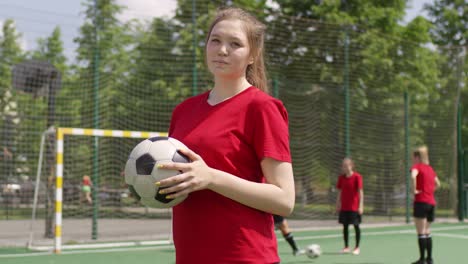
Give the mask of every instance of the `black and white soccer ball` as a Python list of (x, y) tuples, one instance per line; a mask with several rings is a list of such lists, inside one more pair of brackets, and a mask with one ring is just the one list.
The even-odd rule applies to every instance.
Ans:
[(322, 253), (322, 251), (320, 245), (316, 244), (312, 244), (308, 246), (307, 247), (305, 250), (305, 254), (310, 258), (315, 258), (319, 257)]
[(186, 148), (184, 144), (174, 138), (168, 137), (154, 137), (145, 140), (136, 145), (130, 154), (125, 167), (125, 181), (128, 185), (131, 192), (136, 195), (143, 205), (155, 208), (170, 208), (182, 202), (187, 196), (181, 197), (174, 199), (166, 199), (167, 194), (159, 194), (159, 189), (155, 183), (163, 179), (179, 174), (180, 172), (174, 170), (158, 169), (156, 165), (162, 163), (173, 162), (188, 163), (191, 161), (177, 149)]

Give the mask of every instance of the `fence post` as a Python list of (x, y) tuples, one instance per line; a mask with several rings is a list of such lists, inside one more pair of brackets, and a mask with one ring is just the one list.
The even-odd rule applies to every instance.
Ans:
[(406, 217), (406, 223), (410, 223), (410, 177), (411, 179), (410, 170), (410, 155), (409, 138), (410, 134), (409, 127), (409, 100), (408, 93), (406, 90), (404, 93), (404, 121), (405, 153), (405, 164), (404, 169), (405, 167), (406, 185), (406, 203), (405, 207)]
[(464, 182), (464, 150), (462, 144), (462, 106), (459, 101), (457, 109), (457, 142), (458, 174), (457, 176), (458, 180), (458, 220), (463, 223), (464, 220), (465, 207)]
[(344, 49), (344, 63), (345, 61), (344, 70), (344, 81), (345, 103), (345, 155), (349, 158), (351, 154), (350, 145), (350, 127), (349, 129), (350, 123), (350, 113), (350, 109), (349, 86), (349, 38), (348, 29), (346, 26), (345, 30)]
[(196, 0), (192, 0), (192, 17), (193, 37), (193, 62), (192, 83), (192, 96), (195, 96), (197, 93), (198, 72), (197, 71), (197, 33), (196, 12)]
[[(94, 96), (94, 128), (97, 129), (99, 128), (99, 73), (99, 58), (100, 51), (99, 42), (99, 12), (98, 0), (94, 0), (95, 8), (95, 38), (94, 61), (94, 80), (93, 84)], [(98, 193), (99, 187), (99, 145), (99, 141), (98, 137), (94, 138), (93, 168), (92, 183), (93, 183), (92, 194), (93, 207), (92, 228), (92, 239), (95, 240), (98, 238), (98, 224), (99, 202), (99, 197)]]

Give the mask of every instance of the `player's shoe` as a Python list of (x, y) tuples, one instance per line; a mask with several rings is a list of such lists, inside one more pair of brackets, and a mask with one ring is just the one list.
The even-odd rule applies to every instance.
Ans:
[(342, 249), (341, 252), (342, 254), (346, 254), (351, 252), (349, 248), (350, 247), (346, 247)]
[(359, 255), (360, 253), (360, 248), (358, 247), (356, 248), (352, 251), (353, 256), (354, 255)]
[(411, 263), (413, 264), (426, 264), (426, 261), (424, 259), (420, 259), (414, 262)]
[(426, 264), (433, 264), (434, 263), (432, 259), (426, 259)]
[(300, 249), (298, 250), (294, 250), (293, 253), (294, 256), (304, 255), (305, 254), (305, 250), (304, 249)]

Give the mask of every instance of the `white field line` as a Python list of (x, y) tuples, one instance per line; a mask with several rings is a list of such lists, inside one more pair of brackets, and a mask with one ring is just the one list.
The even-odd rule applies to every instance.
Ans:
[[(66, 255), (71, 254), (96, 253), (118, 252), (127, 251), (143, 251), (148, 250), (169, 249), (174, 247), (170, 245), (165, 246), (161, 245), (162, 246), (142, 247), (132, 247), (112, 248), (108, 249), (84, 250), (62, 251), (60, 254)], [(415, 230), (411, 229), (404, 230), (395, 230), (376, 232), (367, 232), (363, 231), (362, 234), (368, 236), (390, 235), (401, 234), (415, 234)], [(38, 253), (10, 254), (4, 254), (0, 255), (0, 258), (7, 258), (39, 256), (48, 255), (52, 255), (52, 252), (42, 252)], [(332, 238), (337, 238), (342, 236), (342, 234), (332, 234), (330, 235), (304, 236), (295, 236), (295, 240), (312, 240)], [(468, 229), (468, 226), (455, 226), (453, 227), (448, 227), (432, 228), (431, 232), (436, 231), (457, 230), (461, 230)], [(462, 235), (442, 233), (433, 233), (434, 236), (448, 237), (455, 238), (468, 239), (468, 236)], [(139, 242), (140, 245), (151, 245), (152, 243), (150, 240), (145, 242)], [(278, 239), (278, 242), (282, 243), (285, 239)], [(352, 236), (354, 234), (349, 234)]]
[[(407, 229), (405, 230), (395, 230), (375, 232), (367, 232), (364, 230), (362, 231), (362, 235), (369, 236), (390, 235), (401, 234), (416, 234), (416, 230), (412, 229)], [(333, 234), (329, 235), (306, 236), (295, 236), (294, 239), (297, 240), (313, 240), (320, 239), (337, 238), (342, 237), (342, 234)], [(435, 231), (458, 230), (468, 229), (468, 226), (456, 226), (452, 227), (431, 228), (431, 232)], [(458, 238), (468, 238), (468, 236), (455, 235), (439, 233), (432, 233), (432, 235), (437, 236), (444, 236), (448, 237), (450, 236)], [(350, 237), (355, 235), (350, 232)]]
[(457, 238), (464, 239), (468, 239), (468, 236), (466, 235), (453, 234), (445, 233), (433, 233), (432, 236), (439, 237)]
[[(165, 246), (139, 247), (125, 248), (127, 247), (117, 248), (113, 248), (93, 250), (92, 249), (84, 250), (63, 251), (59, 254), (62, 255), (83, 254), (98, 253), (119, 252), (126, 251), (139, 251), (152, 250), (169, 249), (173, 248), (172, 244), (171, 246)], [(22, 257), (44, 256), (47, 255), (56, 255), (52, 252), (51, 251), (47, 252), (30, 253), (16, 254), (4, 254), (0, 255), (0, 258), (6, 258), (11, 257), (9, 258)]]

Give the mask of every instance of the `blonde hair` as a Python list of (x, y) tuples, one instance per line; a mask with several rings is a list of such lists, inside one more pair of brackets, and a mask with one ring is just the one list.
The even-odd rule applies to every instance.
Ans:
[(353, 159), (350, 157), (345, 157), (342, 162), (342, 165), (345, 161), (349, 161), (351, 163), (353, 170), (355, 166)]
[(246, 33), (250, 48), (250, 54), (253, 58), (253, 63), (247, 66), (246, 73), (246, 78), (249, 83), (263, 91), (268, 92), (268, 86), (266, 73), (264, 59), (264, 38), (266, 26), (251, 14), (241, 8), (231, 7), (227, 7), (216, 10), (218, 11), (209, 29), (205, 42), (207, 44), (214, 26), (218, 23), (225, 20), (238, 20), (243, 21), (245, 33)]
[(422, 163), (429, 164), (429, 155), (427, 146), (423, 145), (424, 146), (417, 147), (413, 152), (413, 156), (419, 158)]

